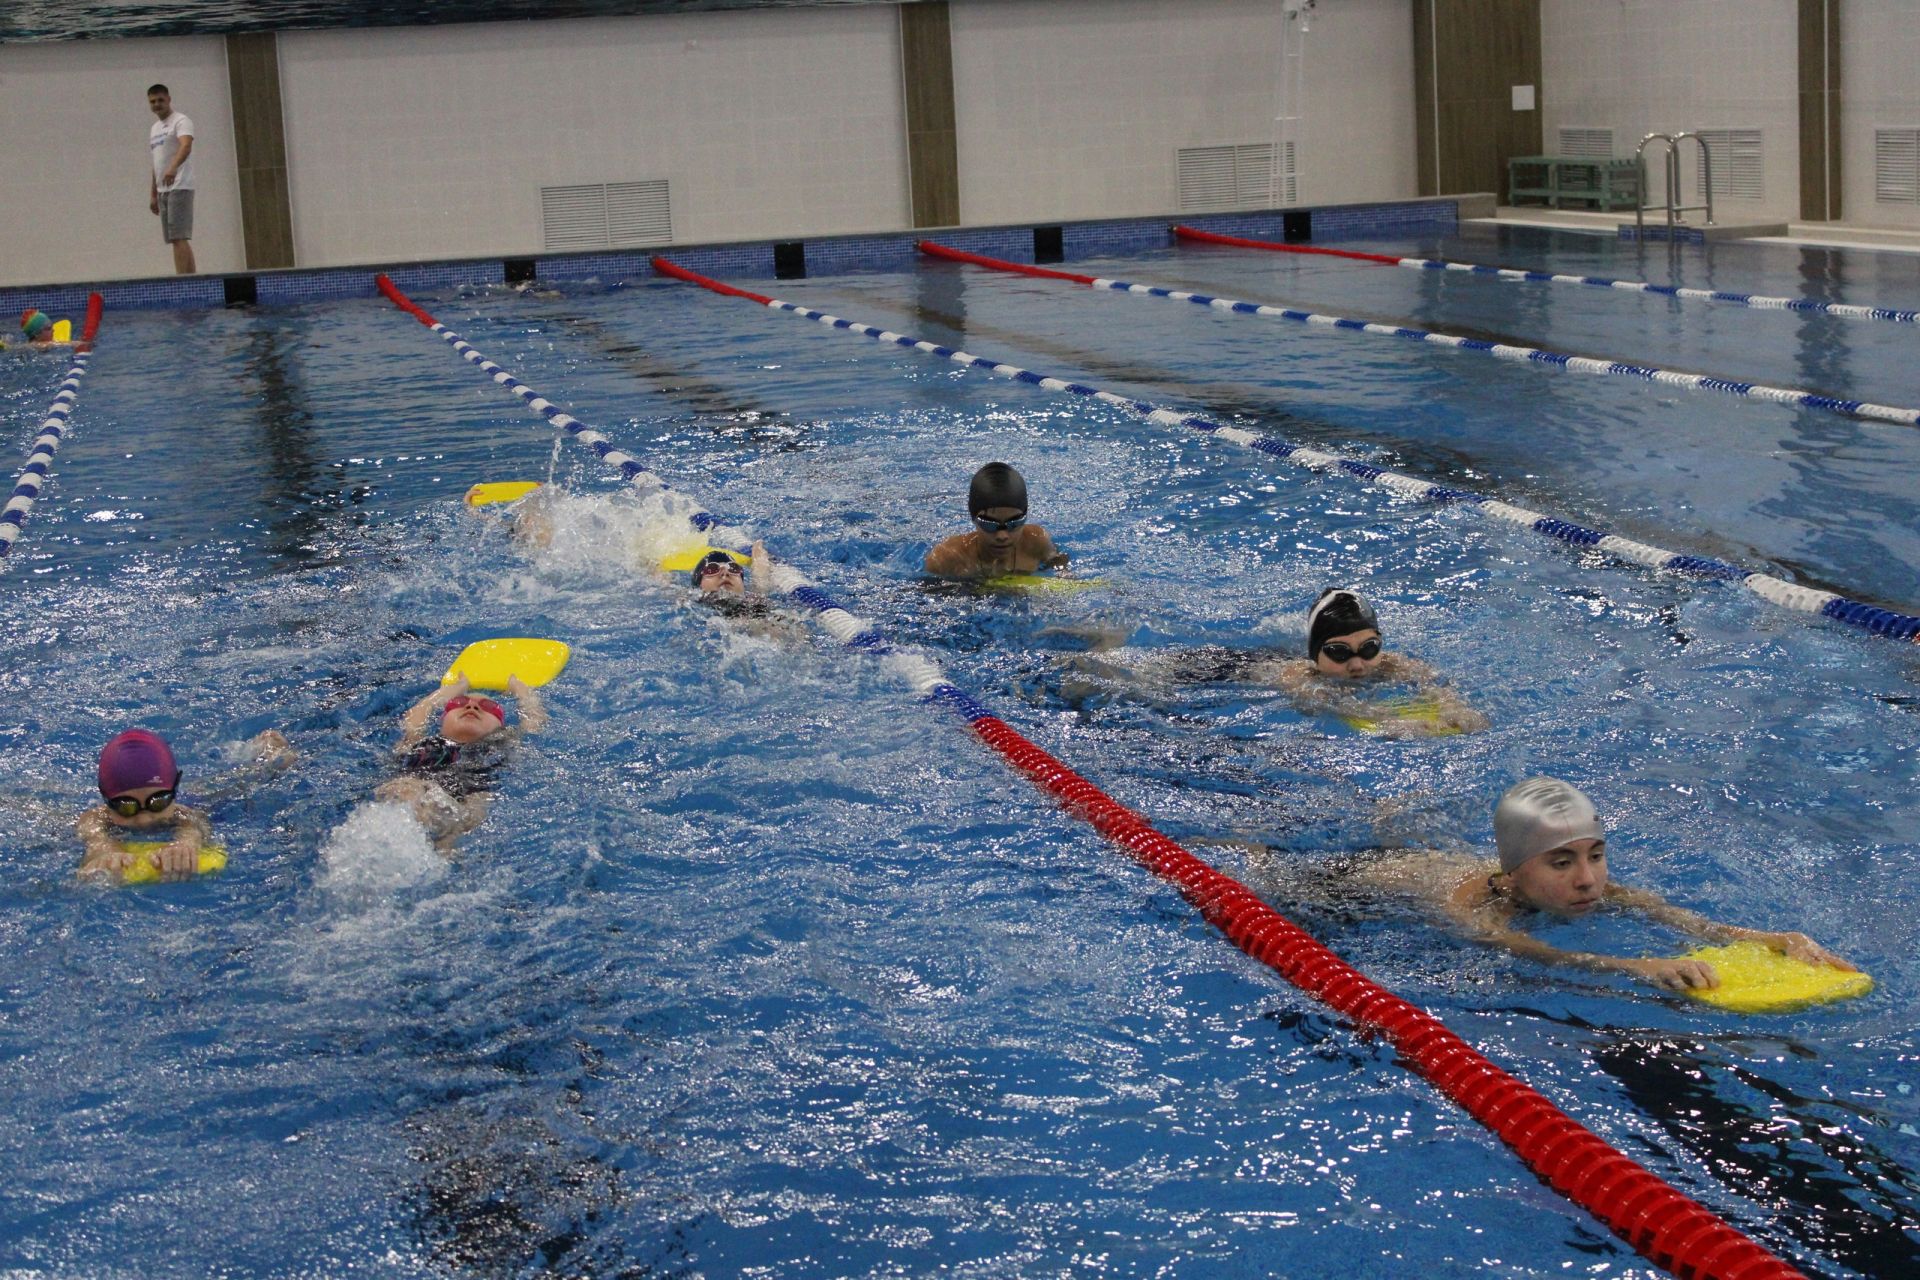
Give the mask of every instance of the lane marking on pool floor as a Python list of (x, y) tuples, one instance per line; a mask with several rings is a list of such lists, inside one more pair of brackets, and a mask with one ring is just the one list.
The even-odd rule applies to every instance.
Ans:
[(1441, 270), (1533, 283), (1573, 284), (1625, 292), (1641, 292), (1687, 300), (1729, 304), (1764, 310), (1788, 310), (1847, 318), (1912, 324), (1920, 321), (1920, 311), (1818, 301), (1814, 299), (1770, 296), (1694, 288), (1431, 259), (1402, 257), (1319, 246), (1290, 244), (1218, 234), (1179, 224), (1171, 229), (1178, 240), (1274, 252), (1328, 257), (1423, 270)]
[(87, 314), (81, 338), (76, 346), (73, 362), (41, 425), (41, 432), (31, 445), (29, 457), (4, 508), (0, 508), (0, 567), (4, 567), (8, 554), (23, 531), (25, 521), (50, 475), (53, 461), (68, 425), (99, 328), (103, 309), (103, 296), (97, 292), (89, 294)]
[[(844, 609), (784, 561), (773, 566), (773, 586), (812, 611), (819, 626), (843, 645), (876, 656), (926, 702), (956, 713), (991, 750), (1142, 865), (1177, 887), (1184, 898), (1241, 950), (1354, 1022), (1361, 1031), (1382, 1033), (1419, 1073), (1501, 1138), (1534, 1172), (1658, 1265), (1704, 1280), (1785, 1280), (1802, 1274), (1569, 1117), (1543, 1095), (1487, 1059), (1433, 1016), (1374, 983), (1238, 882), (1213, 868), (1006, 724), (949, 679), (925, 652), (892, 645), (878, 627)], [(663, 481), (495, 363), (410, 300), (384, 275), (375, 278), (378, 290), (534, 412), (567, 431), (630, 481), (665, 488)], [(702, 510), (687, 518), (703, 533), (721, 527), (720, 519)], [(720, 284), (719, 290), (745, 299), (758, 296)]]
[(1920, 425), (1920, 409), (1889, 406), (1804, 391), (1634, 364), (1317, 313), (1004, 261), (921, 240), (917, 248), (928, 255), (996, 270), (1073, 283), (1134, 296), (1191, 302), (1221, 313), (1279, 319), (1311, 326), (1365, 333), (1482, 354), (1511, 363), (1543, 365), (1591, 375), (1632, 377), (1663, 386), (1724, 393), (1748, 399), (1823, 410), (1863, 420), (1910, 426)]
[[(1160, 425), (1184, 427), (1217, 436), (1291, 464), (1318, 471), (1340, 471), (1420, 502), (1468, 504), (1494, 517), (1576, 546), (1590, 547), (1624, 560), (1661, 570), (1735, 582), (1765, 600), (1802, 613), (1820, 616), (1900, 640), (1920, 641), (1920, 616), (1908, 615), (1834, 593), (1800, 586), (1776, 577), (1706, 557), (1673, 552), (1517, 506), (1487, 496), (1386, 470), (1365, 462), (1298, 445), (1269, 434), (1250, 431), (1075, 382), (1043, 374), (723, 284), (657, 256), (652, 265), (661, 274), (864, 337), (988, 371), (1048, 390), (1099, 400)], [(1022, 274), (1043, 272), (1047, 269), (1009, 264)]]

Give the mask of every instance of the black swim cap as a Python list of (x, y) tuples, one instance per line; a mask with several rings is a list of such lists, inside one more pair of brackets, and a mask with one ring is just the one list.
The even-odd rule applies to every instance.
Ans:
[(1330, 638), (1368, 629), (1380, 631), (1378, 620), (1371, 606), (1356, 592), (1349, 589), (1328, 589), (1322, 592), (1309, 614), (1308, 659), (1316, 660), (1323, 644)]
[(1025, 513), (1028, 509), (1027, 485), (1020, 473), (1010, 465), (1002, 462), (992, 462), (980, 468), (973, 476), (969, 493), (969, 515), (976, 515), (986, 510), (1009, 508)]
[(694, 566), (691, 573), (691, 582), (694, 587), (698, 588), (708, 566), (714, 564), (719, 564), (725, 567), (738, 567), (738, 562), (726, 552), (717, 548), (708, 551)]

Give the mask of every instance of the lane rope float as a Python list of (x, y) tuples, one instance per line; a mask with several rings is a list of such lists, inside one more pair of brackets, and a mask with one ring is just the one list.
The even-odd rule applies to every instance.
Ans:
[(1663, 386), (1728, 394), (1748, 399), (1829, 411), (1862, 420), (1910, 426), (1920, 425), (1920, 409), (1897, 407), (1744, 381), (1683, 372), (1401, 326), (1359, 320), (1181, 290), (1008, 263), (922, 240), (918, 249), (931, 256), (1039, 277), (1063, 280), (1130, 295), (1191, 302), (1223, 313), (1260, 316), (1320, 327), (1359, 332), (1482, 354), (1511, 363), (1544, 365), (1590, 375), (1632, 377)]
[[(848, 647), (877, 657), (926, 701), (959, 715), (980, 740), (1044, 791), (1151, 871), (1178, 887), (1183, 897), (1240, 949), (1354, 1022), (1362, 1031), (1383, 1034), (1416, 1070), (1504, 1140), (1537, 1175), (1598, 1218), (1644, 1256), (1682, 1276), (1704, 1280), (1789, 1280), (1802, 1274), (1570, 1118), (1549, 1100), (1484, 1057), (1432, 1016), (1372, 982), (1236, 881), (1205, 863), (988, 711), (923, 652), (893, 645), (875, 625), (850, 613), (791, 565), (775, 563), (771, 574), (774, 588), (812, 611), (819, 627)], [(534, 411), (554, 421), (552, 406), (429, 315), (382, 276), (376, 282), (380, 291)], [(628, 468), (591, 443), (587, 446), (630, 480)], [(720, 519), (702, 511), (701, 531), (716, 527)], [(731, 295), (764, 302), (759, 296), (721, 285)]]
[(1684, 287), (1589, 276), (1583, 276), (1432, 259), (1402, 257), (1326, 247), (1291, 244), (1224, 235), (1177, 224), (1171, 229), (1179, 240), (1284, 253), (1330, 257), (1423, 270), (1442, 270), (1533, 283), (1573, 284), (1629, 292), (1641, 292), (1687, 300), (1730, 304), (1765, 310), (1788, 310), (1848, 318), (1913, 324), (1920, 321), (1920, 311), (1827, 302), (1805, 298), (1780, 297)]
[(96, 292), (89, 295), (87, 313), (82, 335), (69, 370), (41, 425), (41, 432), (33, 442), (28, 459), (4, 508), (0, 508), (0, 561), (4, 561), (23, 531), (24, 523), (50, 474), (53, 461), (68, 425), (101, 321), (103, 309), (103, 296)]
[[(1082, 383), (1061, 379), (721, 284), (661, 257), (653, 258), (654, 269), (665, 275), (878, 341), (982, 369), (1045, 389), (1099, 400), (1163, 426), (1184, 427), (1223, 438), (1288, 463), (1317, 471), (1340, 471), (1410, 499), (1440, 504), (1462, 502), (1494, 517), (1569, 544), (1596, 549), (1621, 559), (1656, 569), (1733, 582), (1775, 604), (1902, 640), (1920, 641), (1920, 618), (1830, 592), (1806, 587), (1711, 558), (1674, 552), (1500, 501), (1487, 496), (1391, 471), (1367, 463), (1127, 397)], [(1009, 264), (1022, 274), (1058, 274), (1043, 268)]]

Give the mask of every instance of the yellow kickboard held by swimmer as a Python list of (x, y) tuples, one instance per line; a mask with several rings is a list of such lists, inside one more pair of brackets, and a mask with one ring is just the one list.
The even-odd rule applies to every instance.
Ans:
[(1782, 1012), (1863, 995), (1872, 990), (1873, 980), (1866, 973), (1793, 959), (1757, 942), (1739, 942), (1725, 946), (1700, 948), (1688, 953), (1685, 958), (1712, 964), (1722, 984), (1714, 989), (1689, 989), (1685, 994), (1709, 1004), (1740, 1013)]
[(57, 344), (63, 344), (72, 342), (72, 321), (68, 319), (62, 319), (54, 322), (52, 332), (52, 341)]
[[(1378, 703), (1378, 713), (1363, 715), (1339, 715), (1339, 719), (1349, 727), (1357, 731), (1367, 733), (1380, 733), (1391, 722), (1422, 722), (1439, 725), (1445, 713), (1441, 704), (1429, 696), (1386, 700)], [(1462, 732), (1458, 726), (1442, 726), (1433, 730), (1430, 736), (1445, 736)]]
[(687, 549), (664, 557), (659, 563), (662, 570), (670, 573), (689, 572), (709, 554), (719, 550), (744, 568), (751, 563), (751, 557), (743, 553), (724, 548), (716, 548), (704, 545)]
[(482, 506), (514, 502), (542, 486), (539, 482), (513, 481), (509, 482), (491, 482), (477, 483), (470, 487), (464, 498), (466, 505), (477, 508)]
[(1024, 574), (1016, 573), (995, 576), (984, 580), (982, 585), (991, 590), (1006, 591), (1040, 591), (1071, 592), (1106, 587), (1105, 580), (1098, 578), (1087, 578), (1031, 573)]
[[(165, 847), (166, 841), (147, 842), (121, 842), (120, 846), (124, 851), (143, 856), (122, 874), (121, 882), (125, 884), (142, 884), (158, 882), (162, 877), (157, 860), (157, 851)], [(203, 845), (198, 852), (197, 875), (204, 875), (223, 870), (228, 862), (226, 851), (219, 845)]]
[(442, 684), (451, 684), (464, 673), (471, 688), (485, 690), (505, 690), (509, 676), (516, 676), (529, 687), (538, 687), (549, 682), (562, 672), (570, 659), (570, 647), (564, 642), (546, 639), (509, 637), (477, 641), (463, 649), (442, 678)]

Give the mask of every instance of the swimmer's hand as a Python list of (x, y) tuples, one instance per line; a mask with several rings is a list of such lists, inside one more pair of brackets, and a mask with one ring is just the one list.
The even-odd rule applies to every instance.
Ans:
[(1070, 563), (1070, 557), (1066, 552), (1057, 551), (1042, 562), (1045, 567), (1056, 569), (1066, 569)]
[(1826, 950), (1806, 935), (1795, 932), (1774, 933), (1756, 932), (1751, 935), (1752, 939), (1784, 954), (1789, 958), (1812, 964), (1825, 964), (1848, 972), (1857, 972), (1857, 966)]
[(90, 853), (82, 862), (78, 875), (89, 878), (110, 878), (116, 881), (123, 879), (126, 872), (132, 868), (141, 856), (116, 844), (105, 849)]
[(151, 853), (163, 880), (170, 882), (191, 879), (197, 874), (201, 841), (196, 831), (189, 831)]
[(259, 766), (271, 768), (284, 768), (297, 761), (297, 754), (284, 734), (276, 729), (268, 729), (250, 739), (246, 745), (250, 762)]
[(1656, 987), (1674, 991), (1717, 988), (1720, 984), (1717, 973), (1711, 965), (1703, 961), (1680, 958), (1654, 958), (1641, 960), (1625, 959), (1615, 962), (1618, 970)]
[(529, 687), (517, 675), (509, 674), (506, 683), (506, 690), (517, 698), (524, 697), (529, 691)]
[(464, 671), (456, 671), (454, 680), (450, 683), (442, 686), (436, 693), (437, 698), (443, 703), (455, 697), (463, 696), (469, 693), (471, 688), (470, 682)]

